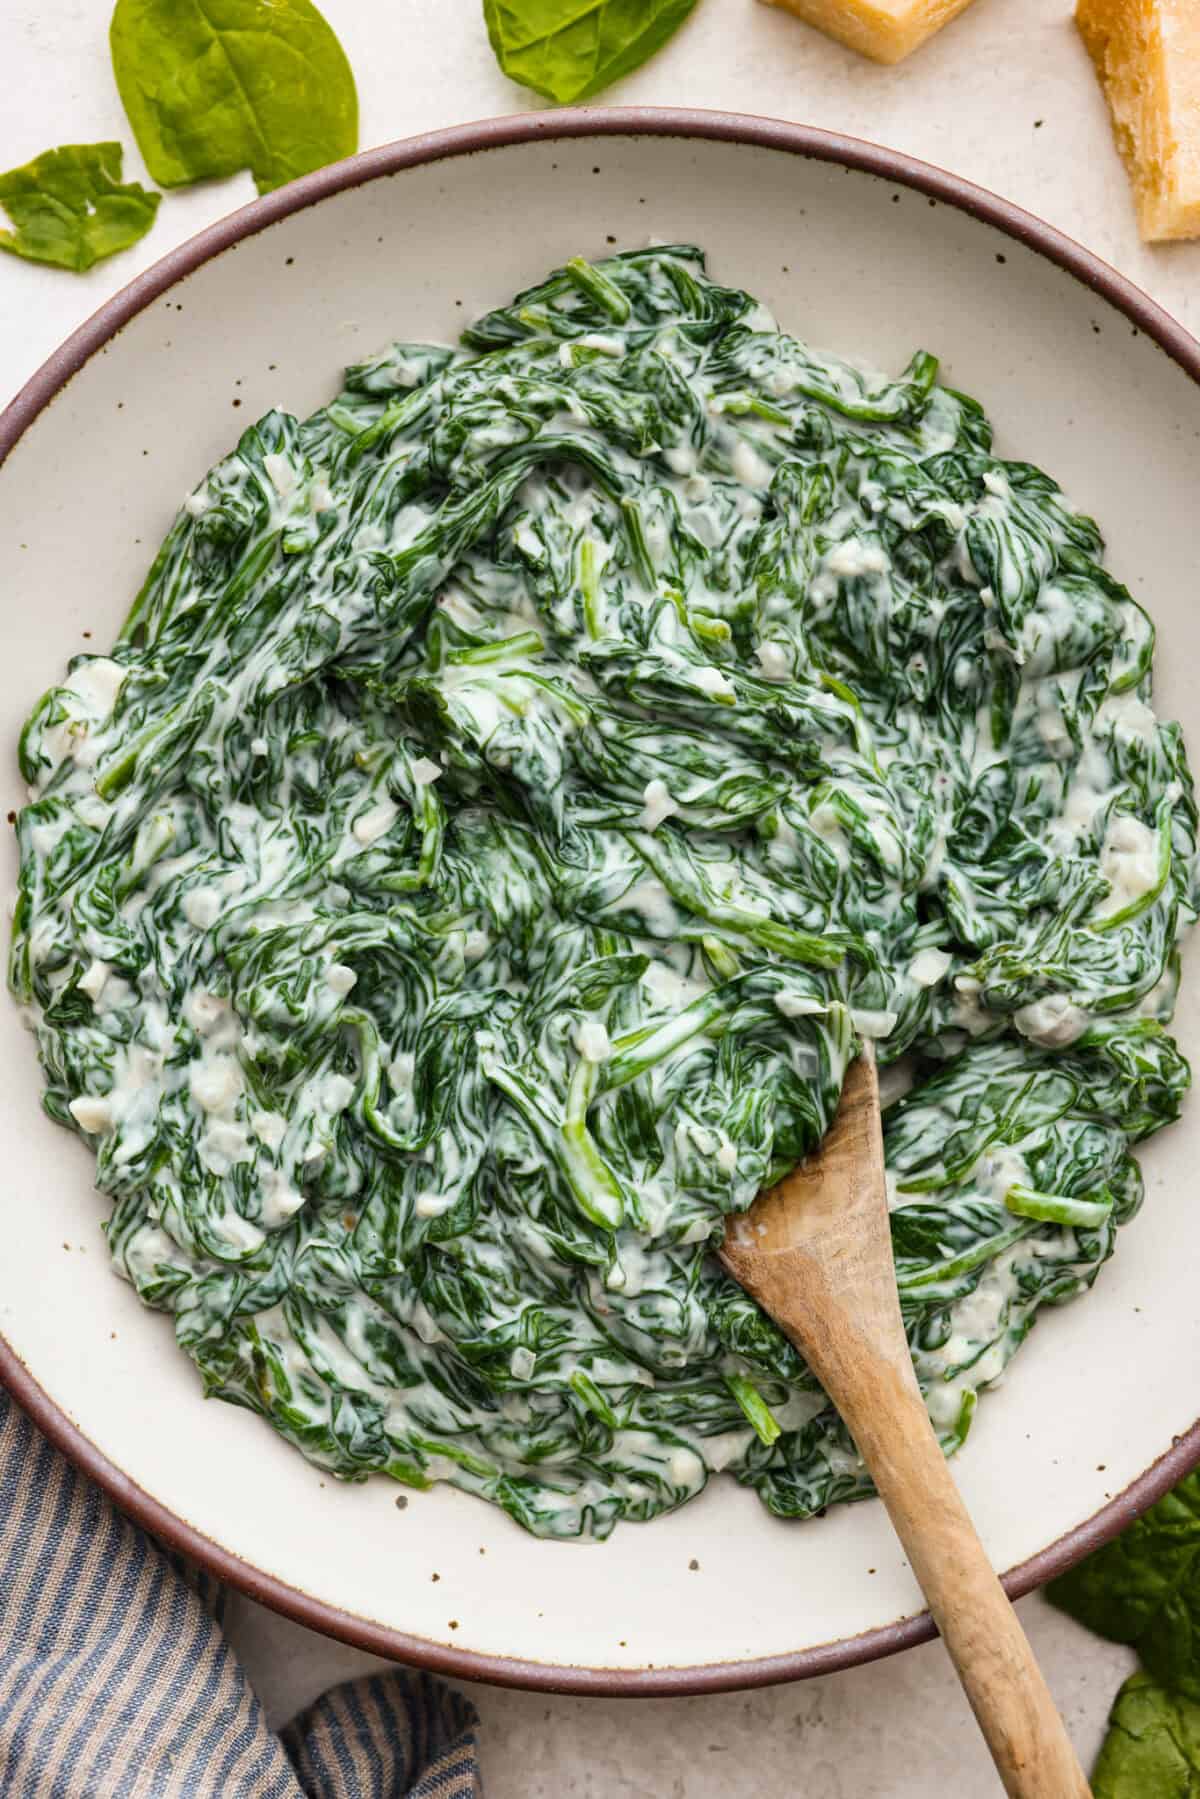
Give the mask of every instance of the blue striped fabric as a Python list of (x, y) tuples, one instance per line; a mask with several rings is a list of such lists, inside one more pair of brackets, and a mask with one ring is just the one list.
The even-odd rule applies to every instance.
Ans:
[(482, 1794), (476, 1742), (477, 1712), (462, 1696), (426, 1675), (398, 1671), (348, 1682), (326, 1693), (278, 1735), (268, 1727), (261, 1705), (222, 1631), (225, 1591), (210, 1577), (160, 1548), (45, 1441), (27, 1417), (0, 1390), (0, 1794), (5, 1799), (326, 1799), (471, 1799)]

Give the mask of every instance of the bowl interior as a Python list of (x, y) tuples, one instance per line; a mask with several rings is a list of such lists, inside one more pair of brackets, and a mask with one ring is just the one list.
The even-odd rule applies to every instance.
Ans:
[[(450, 339), (464, 322), (573, 254), (679, 239), (705, 245), (713, 272), (755, 292), (801, 337), (897, 371), (918, 344), (942, 356), (944, 378), (981, 399), (997, 427), (997, 449), (1044, 465), (1107, 531), (1110, 564), (1159, 624), (1158, 707), (1200, 741), (1193, 509), (1200, 486), (1200, 395), (1191, 378), (1109, 301), (991, 224), (881, 176), (769, 147), (691, 137), (622, 135), (520, 142), (435, 160), (334, 193), (214, 255), (131, 318), (36, 418), (0, 471), (0, 562), (8, 581), (6, 651), (0, 671), (0, 790), (6, 810), (23, 800), (12, 749), (29, 704), (81, 648), (106, 648), (182, 497), (251, 419), (275, 402), (303, 416), (332, 392), (338, 369), (394, 337)], [(215, 1544), (326, 1607), (404, 1635), (409, 1656), (482, 1655), (576, 1668), (738, 1670), (871, 1630), (920, 1611), (920, 1596), (876, 1502), (803, 1525), (771, 1520), (753, 1495), (718, 1477), (699, 1500), (651, 1527), (624, 1526), (600, 1549), (534, 1541), (496, 1510), (448, 1488), (411, 1496), (403, 1511), (386, 1481), (345, 1488), (306, 1464), (251, 1415), (202, 1401), (197, 1378), (169, 1332), (108, 1270), (86, 1152), (39, 1112), (40, 1072), (14, 1007), (0, 1004), (0, 1147), (10, 1173), (0, 1283), (0, 1331), (55, 1405), (132, 1481)], [(1188, 1243), (1200, 1106), (1146, 1151), (1147, 1203), (1089, 1298), (1044, 1317), (999, 1390), (985, 1399), (956, 1471), (996, 1564), (1009, 1569), (1081, 1524), (1146, 1469), (1195, 1421), (1200, 1329)], [(1177, 1024), (1186, 1050), (1200, 1040), (1200, 965), (1194, 958)]]

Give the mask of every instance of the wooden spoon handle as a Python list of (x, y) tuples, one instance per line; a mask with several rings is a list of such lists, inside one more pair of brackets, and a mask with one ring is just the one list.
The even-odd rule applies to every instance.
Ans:
[(873, 1368), (889, 1391), (866, 1395), (860, 1365), (854, 1381), (855, 1397), (831, 1393), (872, 1474), (959, 1676), (1010, 1799), (1091, 1799), (1089, 1786), (1020, 1623), (990, 1563), (949, 1470), (916, 1384), (891, 1364), (876, 1361)]
[(877, 1486), (949, 1651), (1010, 1799), (1089, 1799), (1090, 1790), (1018, 1620), (992, 1568), (945, 1462), (916, 1380), (899, 1304), (891, 1247), (877, 1083), (873, 1058), (865, 1054), (850, 1067), (836, 1117), (818, 1152), (757, 1200), (744, 1218), (731, 1221), (720, 1254), (725, 1266), (794, 1342), (844, 1420)]

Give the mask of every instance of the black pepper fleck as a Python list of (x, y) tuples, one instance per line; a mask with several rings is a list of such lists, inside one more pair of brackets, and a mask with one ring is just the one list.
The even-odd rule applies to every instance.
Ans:
[(402, 1510), (406, 1509), (409, 1503), (407, 1496), (401, 1495), (395, 1499), (395, 1509)]
[(431, 1576), (431, 1580), (435, 1583), (440, 1581), (440, 1574), (434, 1572)]
[(11, 810), (7, 813), (7, 818), (10, 825), (16, 825), (17, 815), (15, 811)]
[(234, 397), (231, 403), (234, 408), (238, 408), (241, 406), (242, 402), (240, 398)]
[(693, 1558), (688, 1563), (689, 1571), (699, 1571), (700, 1564), (697, 1559)]
[(1001, 253), (997, 253), (995, 259), (998, 264), (1005, 264), (1007, 260), (1006, 256)]
[(450, 1630), (456, 1630), (459, 1628), (459, 1624), (458, 1620), (449, 1620), (448, 1626)]

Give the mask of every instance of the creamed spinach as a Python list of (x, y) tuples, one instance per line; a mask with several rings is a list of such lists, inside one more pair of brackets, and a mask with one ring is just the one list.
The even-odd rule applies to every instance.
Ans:
[(724, 1468), (780, 1515), (804, 1516), (871, 1490), (852, 1443), (795, 1351), (713, 1260), (723, 1221), (820, 1141), (861, 1038), (912, 1081), (886, 1119), (897, 1276), (918, 1374), (948, 1451), (1044, 1306), (1089, 1287), (1142, 1194), (1131, 1144), (1176, 1117), (1189, 1074), (1169, 1034), (1181, 934), (1196, 916), (1195, 807), (1179, 729), (1150, 712), (1151, 623), (1100, 563), (1101, 535), (1045, 474), (996, 457), (981, 407), (938, 383), (926, 353), (891, 381), (790, 338), (749, 295), (710, 282), (698, 251), (677, 246), (571, 264), (466, 330), (459, 350), (404, 343), (349, 371), (338, 397), (307, 421), (270, 411), (186, 499), (110, 656), (79, 656), (27, 723), (11, 985), (38, 1036), (48, 1111), (94, 1150), (115, 1264), (173, 1324), (209, 1392), (255, 1409), (323, 1469), (470, 1488), (539, 1534), (597, 1536), (685, 1501)]

